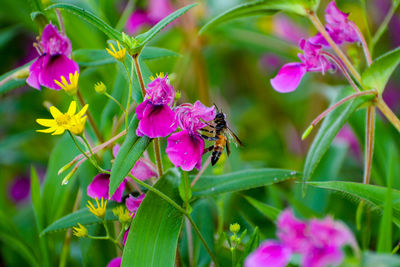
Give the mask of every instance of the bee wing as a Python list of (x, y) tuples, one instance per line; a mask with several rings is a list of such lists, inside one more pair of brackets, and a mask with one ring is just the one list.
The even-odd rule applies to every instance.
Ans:
[(238, 146), (243, 146), (243, 144), (234, 132), (228, 127), (227, 126), (226, 132), (229, 138), (233, 140), (237, 147)]

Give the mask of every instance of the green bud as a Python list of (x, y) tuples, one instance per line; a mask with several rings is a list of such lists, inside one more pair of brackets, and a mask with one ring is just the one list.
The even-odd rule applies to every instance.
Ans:
[(303, 134), (302, 136), (302, 140), (306, 139), (311, 132), (314, 128), (314, 126), (312, 125), (310, 125)]
[(95, 91), (100, 94), (104, 94), (107, 90), (106, 86), (103, 82), (99, 82), (95, 84), (94, 87)]
[(26, 79), (29, 75), (29, 69), (27, 68), (23, 68), (25, 69), (22, 69), (18, 71), (13, 74), (13, 77), (17, 79)]
[(230, 227), (229, 228), (231, 232), (236, 234), (237, 233), (240, 231), (240, 225), (237, 223), (233, 223), (235, 224), (230, 224)]
[(63, 185), (67, 185), (69, 181), (75, 173), (77, 169), (78, 168), (73, 168), (75, 169), (71, 169), (73, 170), (69, 173), (67, 175), (63, 180), (61, 184)]
[(122, 40), (124, 47), (126, 47), (128, 51), (131, 55), (139, 53), (141, 49), (139, 43), (135, 38), (131, 37), (125, 33), (123, 31), (122, 34)]

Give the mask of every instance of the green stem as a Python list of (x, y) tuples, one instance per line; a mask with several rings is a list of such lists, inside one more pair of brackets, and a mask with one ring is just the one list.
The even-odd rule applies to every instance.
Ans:
[(361, 0), (361, 7), (363, 16), (363, 20), (365, 25), (365, 27), (367, 34), (368, 40), (371, 40), (372, 37), (368, 21), (368, 17), (366, 4), (366, 0)]
[(373, 36), (370, 45), (370, 49), (372, 55), (375, 46), (383, 34), (387, 29), (387, 27), (390, 21), (394, 14), (400, 3), (400, 1), (398, 0), (397, 1), (393, 1), (393, 3), (390, 10), (389, 11), (381, 24), (378, 29)]
[(110, 99), (116, 103), (121, 109), (125, 114), (126, 117), (127, 115), (127, 110), (122, 106), (118, 100), (117, 100), (112, 96), (106, 92), (104, 94)]
[(385, 116), (400, 133), (400, 121), (396, 115), (393, 112), (386, 104), (380, 96), (377, 100), (376, 105)]
[(372, 163), (374, 144), (375, 122), (375, 106), (371, 106), (367, 108), (366, 127), (366, 134), (365, 151), (365, 155), (364, 174), (363, 183), (365, 184), (369, 184), (370, 180)]
[(126, 130), (128, 131), (128, 127), (129, 123), (128, 113), (126, 111), (129, 110), (130, 103), (132, 92), (132, 86), (133, 66), (133, 62), (132, 60), (131, 71), (130, 73), (129, 70), (124, 61), (123, 63), (124, 67), (127, 73), (129, 80), (129, 92), (127, 101), (127, 105), (125, 109), (126, 114), (125, 121), (126, 126)]
[[(100, 131), (96, 124), (92, 115), (89, 109), (86, 112), (86, 113), (88, 120), (88, 121), (92, 128), (99, 142), (102, 143), (104, 142), (104, 140)], [(85, 106), (85, 102), (82, 95), (78, 89), (77, 94), (77, 96), (80, 103), (82, 107)]]
[(231, 248), (232, 260), (232, 267), (235, 267), (236, 265), (236, 248), (235, 246)]
[(155, 138), (153, 141), (155, 155), (158, 172), (159, 177), (162, 177), (163, 175), (163, 168), (162, 163), (161, 152), (159, 138)]

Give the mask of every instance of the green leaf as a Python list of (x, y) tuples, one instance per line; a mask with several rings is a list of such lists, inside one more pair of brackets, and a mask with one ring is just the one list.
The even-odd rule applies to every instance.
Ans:
[[(98, 224), (102, 223), (102, 219), (99, 218), (90, 212), (88, 208), (83, 208), (75, 212), (69, 214), (61, 218), (53, 223), (42, 231), (41, 235), (51, 232), (65, 230), (78, 225), (79, 222), (83, 225), (87, 225)], [(118, 217), (115, 216), (111, 209), (117, 205), (115, 203), (109, 202), (107, 205), (105, 220), (109, 221), (118, 220)]]
[(167, 57), (177, 57), (181, 55), (173, 51), (163, 48), (146, 46), (142, 51), (140, 54), (140, 59), (145, 60), (154, 60)]
[(257, 248), (259, 248), (258, 247), (260, 243), (260, 239), (259, 228), (257, 227), (255, 227), (252, 235), (247, 243), (246, 242), (245, 248), (241, 256), (241, 260), (238, 262), (244, 262), (247, 256)]
[(0, 233), (0, 240), (9, 247), (11, 248), (23, 258), (31, 265), (29, 266), (38, 267), (42, 266), (38, 261), (33, 252), (31, 248), (21, 240), (14, 236), (7, 233), (1, 232)]
[(109, 190), (109, 195), (112, 196), (118, 187), (128, 174), (136, 162), (140, 157), (151, 141), (148, 137), (138, 137), (136, 134), (136, 129), (139, 122), (135, 116), (130, 123), (128, 133), (123, 143), (122, 144), (114, 163), (112, 167), (111, 172)]
[(363, 254), (361, 267), (376, 267), (380, 266), (385, 267), (396, 267), (400, 266), (400, 256), (398, 255), (384, 254), (377, 254), (370, 252), (366, 252)]
[(246, 170), (220, 175), (202, 176), (193, 188), (193, 196), (197, 197), (202, 196), (219, 194), (223, 193), (240, 191), (262, 186), (270, 185), (276, 183), (299, 177), (299, 173), (295, 171), (278, 169), (272, 169), (267, 168), (263, 169), (254, 169)]
[(374, 61), (369, 68), (362, 73), (362, 84), (367, 87), (371, 89), (376, 89), (379, 93), (383, 93), (385, 87), (391, 75), (396, 68), (400, 62), (400, 47), (397, 48), (381, 56)]
[[(29, 73), (29, 68), (33, 61), (30, 62), (22, 66), (12, 70), (0, 76), (0, 95), (5, 93), (14, 89), (20, 88), (26, 84), (26, 78), (28, 77)], [(19, 78), (17, 77), (21, 75), (22, 76), (27, 76), (24, 78)]]
[(140, 46), (144, 46), (159, 32), (170, 23), (188, 11), (188, 10), (197, 5), (198, 4), (192, 4), (184, 7), (170, 14), (159, 22), (149, 30), (135, 37), (136, 40), (139, 41)]
[(387, 153), (387, 159), (388, 163), (387, 168), (387, 179), (388, 183), (385, 202), (384, 206), (383, 215), (380, 224), (377, 248), (377, 252), (382, 253), (390, 253), (392, 250), (392, 211), (393, 213), (392, 206), (392, 192), (394, 177), (394, 167), (395, 157), (394, 153), (395, 153), (394, 147), (390, 147)]
[[(352, 113), (354, 113), (356, 109), (369, 100), (370, 100), (374, 97), (370, 95), (361, 96), (346, 102), (338, 107), (334, 110), (329, 113), (324, 120), (307, 154), (303, 172), (303, 182), (308, 180), (312, 175), (322, 158), (329, 148), (333, 140), (339, 131), (346, 122)], [(335, 103), (342, 99), (349, 94), (349, 90), (342, 90), (333, 101)]]
[(122, 36), (121, 32), (118, 31), (113, 28), (98, 17), (92, 13), (84, 9), (85, 8), (78, 7), (74, 5), (66, 3), (57, 3), (46, 8), (46, 10), (54, 9), (55, 8), (64, 9), (76, 15), (81, 17), (91, 24), (96, 27), (107, 35), (109, 38), (117, 40), (122, 41)]
[[(334, 181), (332, 182), (307, 182), (307, 184), (320, 188), (336, 191), (348, 196), (355, 198), (357, 201), (364, 200), (368, 203), (372, 205), (377, 207), (382, 210), (384, 209), (385, 201), (387, 193), (387, 188), (379, 186), (367, 184), (356, 183), (354, 182)], [(400, 191), (392, 189), (393, 217), (393, 221), (398, 225), (400, 225)]]
[(229, 10), (221, 14), (214, 18), (201, 28), (200, 34), (209, 29), (221, 23), (229, 21), (238, 18), (251, 16), (258, 15), (272, 15), (279, 11), (283, 11), (290, 12), (302, 15), (306, 15), (306, 8), (308, 5), (302, 0), (263, 0), (259, 1), (255, 1), (246, 3), (236, 6)]
[(279, 213), (282, 211), (272, 206), (268, 205), (253, 198), (248, 196), (244, 196), (247, 201), (264, 215), (273, 222), (275, 222), (278, 217)]
[[(124, 249), (121, 267), (128, 267), (132, 266), (139, 267), (173, 267), (175, 263), (176, 250), (179, 236), (183, 220), (183, 215), (172, 206), (153, 192), (149, 191), (140, 206), (133, 220)], [(163, 177), (159, 179), (155, 186), (159, 190), (170, 197), (171, 199), (181, 205), (181, 202), (178, 191), (179, 172), (175, 169), (166, 172)]]

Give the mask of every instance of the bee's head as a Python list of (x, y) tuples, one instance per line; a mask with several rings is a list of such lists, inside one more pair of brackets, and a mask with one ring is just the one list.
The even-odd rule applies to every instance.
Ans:
[(221, 112), (218, 112), (215, 117), (217, 119), (225, 119), (225, 114)]

